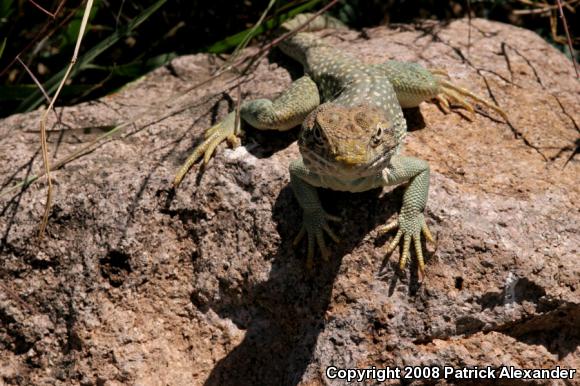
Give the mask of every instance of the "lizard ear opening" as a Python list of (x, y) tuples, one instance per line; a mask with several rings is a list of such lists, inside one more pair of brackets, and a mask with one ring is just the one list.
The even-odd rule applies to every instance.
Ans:
[(384, 121), (376, 126), (376, 130), (375, 134), (371, 138), (371, 146), (376, 147), (381, 144), (388, 148), (392, 148), (397, 145), (397, 141), (395, 133), (396, 127), (389, 125), (389, 123)]
[(320, 127), (316, 124), (315, 124), (312, 131), (314, 140), (316, 144), (321, 146), (325, 143), (324, 142)]
[(384, 130), (381, 124), (377, 125), (377, 129), (374, 135), (372, 136), (371, 141), (371, 146), (375, 147), (379, 145), (382, 141), (383, 134), (384, 134), (386, 130)]

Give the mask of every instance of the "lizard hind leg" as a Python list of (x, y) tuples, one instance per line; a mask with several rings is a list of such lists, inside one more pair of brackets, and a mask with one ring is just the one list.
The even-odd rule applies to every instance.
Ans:
[[(466, 109), (472, 114), (474, 114), (474, 108), (464, 97), (468, 97), (495, 111), (506, 121), (508, 121), (507, 115), (501, 108), (466, 89), (458, 86), (447, 80), (440, 77), (443, 75), (439, 69), (430, 70), (438, 79), (441, 92), (435, 97), (442, 105), (444, 110), (449, 106), (449, 103), (458, 105)], [(445, 104), (442, 103), (442, 100), (446, 100)]]
[(433, 68), (428, 70), (433, 74), (431, 75), (441, 76), (446, 78), (450, 78), (448, 73), (447, 70), (440, 68)]

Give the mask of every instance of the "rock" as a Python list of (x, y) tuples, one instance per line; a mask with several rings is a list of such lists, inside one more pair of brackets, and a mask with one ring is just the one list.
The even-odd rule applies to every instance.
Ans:
[[(570, 156), (579, 143), (580, 89), (569, 60), (532, 32), (480, 19), (471, 21), (471, 46), (467, 46), (468, 22), (460, 19), (447, 25), (435, 23), (335, 33), (326, 39), (374, 64), (389, 59), (417, 61), (434, 68), (446, 68), (457, 83), (495, 100), (509, 113), (511, 126), (483, 108), (472, 123), (457, 114), (445, 114), (429, 102), (407, 113), (410, 124), (406, 153), (428, 160), (432, 171), (427, 218), (438, 241), (427, 260), (427, 280), (418, 286), (414, 266), (399, 274), (396, 268), (398, 252), (385, 260), (384, 245), (393, 235), (377, 237), (376, 228), (395, 216), (401, 204), (402, 188), (356, 194), (321, 191), (326, 210), (345, 218), (337, 230), (342, 237), (329, 262), (318, 261), (313, 272), (305, 269), (304, 246), (295, 250), (290, 246), (302, 216), (288, 186), (288, 162), (297, 156), (296, 131), (280, 134), (249, 130), (242, 148), (220, 151), (203, 172), (196, 167), (173, 196), (170, 190), (173, 175), (206, 129), (234, 106), (236, 79), (227, 76), (175, 98), (216, 69), (215, 58), (203, 54), (181, 57), (113, 95), (62, 110), (62, 125), (57, 126), (51, 113), (49, 146), (52, 161), (63, 158), (122, 121), (136, 120), (113, 138), (54, 172), (54, 196), (47, 236), (39, 243), (36, 237), (45, 199), (45, 180), (0, 198), (0, 359), (1, 383), (10, 384), (188, 385), (195, 384), (341, 384), (325, 378), (326, 367), (351, 368), (419, 366), (513, 366), (517, 368), (580, 368), (579, 163)], [(0, 127), (0, 181), (3, 190), (41, 168), (37, 130), (40, 111), (5, 118)], [(288, 69), (297, 75), (297, 65), (275, 53), (240, 83), (242, 98), (273, 97), (292, 81)], [(503, 384), (520, 384), (504, 378)]]

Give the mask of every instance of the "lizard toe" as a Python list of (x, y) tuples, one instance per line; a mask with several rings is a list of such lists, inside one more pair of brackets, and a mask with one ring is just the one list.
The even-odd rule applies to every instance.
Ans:
[(433, 237), (422, 215), (418, 215), (410, 220), (404, 220), (402, 225), (399, 220), (395, 220), (379, 228), (379, 234), (385, 233), (398, 227), (397, 233), (389, 244), (385, 252), (387, 256), (393, 252), (402, 241), (402, 252), (399, 261), (399, 269), (404, 270), (411, 256), (411, 249), (413, 249), (416, 256), (418, 267), (418, 277), (420, 282), (423, 280), (425, 269), (424, 257), (421, 242), (422, 233), (428, 242), (434, 242)]
[(304, 212), (304, 217), (303, 224), (293, 241), (293, 245), (295, 248), (306, 235), (308, 241), (307, 250), (307, 266), (312, 264), (315, 253), (315, 248), (318, 247), (320, 254), (325, 261), (327, 261), (331, 254), (324, 237), (325, 234), (336, 243), (340, 242), (339, 238), (328, 224), (327, 220), (336, 221), (340, 221), (342, 220), (338, 217), (330, 215), (323, 211), (317, 211), (313, 212)]
[(317, 244), (320, 250), (322, 258), (326, 261), (328, 261), (329, 260), (330, 252), (327, 247), (324, 239), (322, 231), (316, 233), (316, 238)]
[(224, 120), (206, 130), (204, 134), (204, 140), (198, 145), (180, 168), (175, 177), (173, 184), (174, 188), (177, 188), (189, 170), (197, 160), (203, 157), (203, 163), (207, 164), (211, 158), (219, 144), (226, 141), (233, 146), (239, 143), (238, 133), (241, 131), (236, 128), (235, 116), (235, 112), (230, 112), (224, 119)]
[(404, 234), (403, 239), (403, 251), (401, 256), (399, 260), (399, 267), (402, 271), (404, 269), (409, 258), (410, 254), (410, 249), (411, 235), (407, 234)]
[(414, 247), (417, 259), (418, 267), (418, 278), (421, 283), (423, 281), (424, 273), (424, 260), (422, 250), (420, 235), (420, 233), (418, 234), (413, 236)]

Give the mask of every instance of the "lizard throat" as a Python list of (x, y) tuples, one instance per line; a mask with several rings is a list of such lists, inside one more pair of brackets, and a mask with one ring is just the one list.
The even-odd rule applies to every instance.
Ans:
[(394, 153), (394, 149), (377, 155), (371, 160), (364, 159), (364, 163), (361, 157), (355, 159), (347, 156), (339, 156), (334, 159), (329, 159), (314, 151), (306, 147), (302, 147), (300, 150), (305, 164), (310, 170), (318, 174), (325, 175), (331, 175), (339, 177), (350, 178), (365, 177), (379, 173), (390, 164), (390, 159)]

